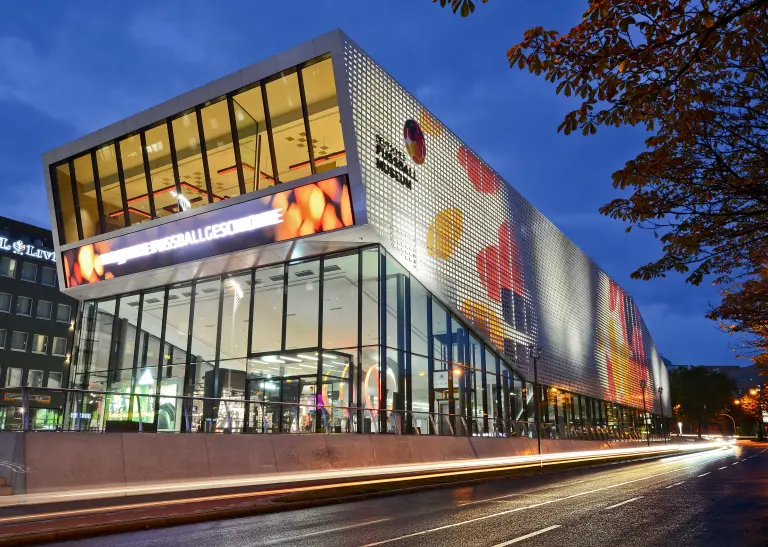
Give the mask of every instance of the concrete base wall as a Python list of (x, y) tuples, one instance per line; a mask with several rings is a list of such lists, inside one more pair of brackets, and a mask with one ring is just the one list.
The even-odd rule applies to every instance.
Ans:
[[(154, 485), (176, 481), (296, 473), (316, 470), (355, 468), (529, 455), (537, 454), (537, 439), (507, 438), (371, 435), (239, 435), (116, 433), (98, 434), (84, 433), (0, 433), (0, 462), (11, 462), (17, 466), (0, 464), (0, 473), (14, 489), (15, 494), (26, 493), (30, 494), (74, 489), (120, 487), (128, 485)], [(546, 454), (628, 447), (643, 443), (612, 444), (598, 441), (562, 441), (542, 439), (542, 452)]]

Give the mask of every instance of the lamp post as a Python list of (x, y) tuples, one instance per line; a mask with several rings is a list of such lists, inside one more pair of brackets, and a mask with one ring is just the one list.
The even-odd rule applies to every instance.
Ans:
[(644, 379), (640, 381), (640, 385), (642, 392), (643, 404), (644, 412), (643, 416), (645, 429), (646, 431), (647, 445), (650, 446), (650, 438), (648, 429), (647, 410), (645, 392), (648, 383)]
[(733, 417), (726, 413), (721, 413), (717, 415), (720, 416), (725, 416), (729, 418), (733, 423), (733, 437), (737, 436), (736, 435), (736, 426), (735, 421)]
[(663, 387), (659, 387), (658, 390), (659, 399), (661, 415), (661, 433), (664, 440), (664, 444), (666, 445), (666, 437), (664, 433), (664, 421), (663, 404), (662, 395), (663, 391)]
[(534, 377), (535, 415), (535, 419), (537, 438), (538, 453), (541, 455), (541, 434), (540, 411), (540, 398), (538, 379), (538, 375), (537, 362), (541, 355), (542, 349), (536, 346), (529, 346), (529, 355), (533, 361)]

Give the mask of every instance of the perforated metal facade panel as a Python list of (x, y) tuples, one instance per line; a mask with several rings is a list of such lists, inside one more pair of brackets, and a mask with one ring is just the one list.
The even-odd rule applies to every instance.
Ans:
[(648, 406), (660, 411), (656, 389), (664, 387), (665, 415), (670, 413), (667, 371), (633, 300), (549, 221), (351, 41), (343, 39), (343, 58), (369, 222), (376, 228), (385, 244), (417, 278), (434, 290), (472, 322), (531, 379), (531, 362), (526, 348), (535, 344), (543, 349), (539, 368), (540, 382), (585, 395), (642, 408), (640, 380), (648, 381)]

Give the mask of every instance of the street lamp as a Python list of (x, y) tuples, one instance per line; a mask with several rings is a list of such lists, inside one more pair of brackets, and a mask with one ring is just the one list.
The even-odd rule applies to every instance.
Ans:
[(642, 392), (643, 406), (644, 412), (643, 417), (644, 415), (644, 424), (646, 432), (647, 443), (650, 447), (650, 438), (648, 429), (647, 410), (645, 394), (645, 390), (647, 386), (647, 381), (643, 379), (640, 381), (640, 385)]
[(662, 399), (663, 387), (659, 387), (658, 390), (659, 399), (661, 414), (661, 433), (664, 440), (664, 444), (666, 444), (666, 437), (664, 434), (663, 425), (664, 427), (664, 422), (663, 403)]
[(736, 426), (735, 421), (733, 417), (726, 413), (721, 413), (717, 415), (720, 416), (725, 416), (729, 418), (733, 423), (733, 435), (735, 438), (736, 434)]
[(542, 353), (542, 348), (535, 346), (529, 346), (529, 356), (533, 359), (534, 379), (535, 411), (535, 418), (537, 437), (538, 452), (541, 456), (541, 435), (540, 412), (540, 400), (541, 396), (539, 392), (538, 375), (537, 362)]

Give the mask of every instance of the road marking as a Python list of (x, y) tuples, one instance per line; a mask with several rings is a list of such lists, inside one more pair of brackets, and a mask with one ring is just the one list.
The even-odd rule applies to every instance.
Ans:
[(702, 474), (701, 474), (696, 477), (698, 478), (703, 477), (711, 473), (712, 472), (707, 472)]
[(521, 536), (505, 542), (498, 544), (492, 547), (504, 547), (547, 532), (561, 527), (561, 525), (554, 525), (544, 529)]
[(605, 508), (606, 510), (615, 508), (632, 502), (642, 498), (644, 496), (638, 496), (640, 497), (633, 498), (619, 503)]
[(723, 466), (723, 467), (718, 468), (718, 470), (722, 470), (727, 468), (727, 466)]
[(667, 489), (674, 487), (675, 487), (684, 483), (686, 481), (680, 481), (680, 482), (664, 487)]
[(506, 499), (507, 498), (523, 495), (523, 493), (520, 492), (512, 494), (506, 495), (483, 499), (481, 500), (477, 500), (464, 503), (458, 505), (459, 507), (463, 507), (469, 505)]
[(354, 528), (376, 524), (391, 520), (391, 518), (385, 518), (377, 520), (371, 521), (325, 530), (306, 534), (281, 538), (277, 540), (265, 543), (262, 545), (269, 545), (279, 543), (283, 543), (289, 541), (293, 541), (329, 533), (337, 532), (347, 530)]
[(737, 461), (737, 462), (732, 463), (731, 465), (733, 466), (738, 464), (741, 463)]

